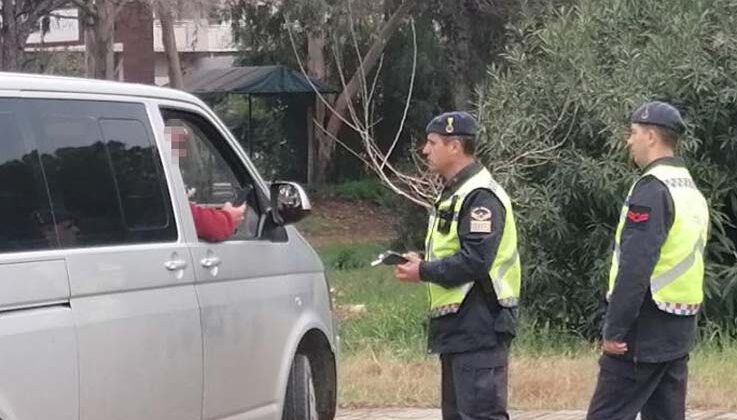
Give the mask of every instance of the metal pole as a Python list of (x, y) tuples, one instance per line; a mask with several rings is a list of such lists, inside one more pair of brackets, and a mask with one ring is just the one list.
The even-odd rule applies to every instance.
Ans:
[(306, 112), (307, 124), (307, 184), (311, 186), (314, 184), (314, 170), (315, 148), (315, 133), (316, 127), (314, 121), (315, 115), (316, 101), (317, 99), (315, 94), (310, 96), (311, 100), (308, 104)]
[(252, 101), (251, 94), (248, 94), (248, 133), (249, 153), (249, 157), (253, 159), (253, 149), (252, 126)]

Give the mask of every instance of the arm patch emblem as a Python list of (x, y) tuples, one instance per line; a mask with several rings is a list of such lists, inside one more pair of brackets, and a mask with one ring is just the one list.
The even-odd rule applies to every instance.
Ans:
[(470, 218), (471, 218), (470, 225), (470, 232), (475, 233), (491, 233), (492, 229), (492, 215), (491, 210), (485, 207), (475, 207), (471, 209)]

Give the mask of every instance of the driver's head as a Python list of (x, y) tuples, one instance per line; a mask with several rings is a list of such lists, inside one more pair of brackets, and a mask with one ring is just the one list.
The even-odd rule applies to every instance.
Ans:
[(191, 133), (187, 127), (180, 125), (173, 125), (165, 127), (165, 138), (170, 143), (174, 159), (186, 158), (187, 154), (188, 141), (191, 137)]

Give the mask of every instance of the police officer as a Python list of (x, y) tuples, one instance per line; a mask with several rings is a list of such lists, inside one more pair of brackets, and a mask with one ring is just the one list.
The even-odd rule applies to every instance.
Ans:
[(517, 245), (517, 235), (510, 199), (500, 185), (494, 181), (489, 171), (474, 159), (477, 125), (472, 116), (465, 112), (451, 112), (436, 117), (426, 127), (426, 141), (423, 150), (431, 169), (443, 177), (444, 187), (431, 212), (427, 234), (424, 262), (416, 253), (405, 254), (409, 262), (395, 268), (395, 276), (401, 281), (427, 283), (431, 302), (428, 341), (429, 352), (440, 354), (442, 370), (442, 414), (446, 420), (507, 419), (507, 372), (509, 345), (514, 334), (515, 320), (512, 308), (516, 308), (519, 296), (521, 271)]
[(709, 214), (706, 201), (696, 186), (682, 159), (674, 156), (676, 143), (685, 130), (685, 125), (678, 111), (666, 102), (650, 102), (640, 107), (632, 114), (630, 133), (627, 143), (632, 157), (643, 173), (631, 188), (623, 208), (615, 236), (615, 245), (609, 279), (608, 304), (603, 332), (603, 349), (597, 386), (588, 410), (588, 419), (634, 419), (639, 411), (643, 420), (658, 419), (678, 420), (685, 418), (685, 405), (688, 355), (694, 344), (696, 332), (696, 317), (703, 299), (704, 248), (707, 240)]

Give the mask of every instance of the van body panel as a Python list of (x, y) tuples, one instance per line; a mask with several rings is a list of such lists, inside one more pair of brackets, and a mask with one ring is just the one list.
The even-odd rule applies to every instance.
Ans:
[(243, 278), (239, 280), (205, 282), (196, 286), (202, 310), (205, 366), (204, 418), (215, 419), (232, 412), (247, 412), (266, 405), (275, 404), (283, 398), (282, 383), (286, 383), (285, 378), (277, 373), (287, 374), (291, 361), (284, 357), (301, 332), (294, 327), (305, 310), (315, 300), (308, 283), (315, 280), (316, 275), (302, 274), (287, 274), (259, 277)]
[[(71, 276), (70, 287), (72, 297), (80, 296), (97, 295), (140, 290), (191, 285), (194, 281), (187, 247), (182, 244), (173, 243), (167, 244), (136, 245), (79, 249), (71, 249), (67, 251), (67, 263)], [(183, 260), (188, 265), (181, 270), (173, 271), (166, 270), (165, 263), (174, 260)]]
[(62, 420), (78, 420), (78, 388), (77, 346), (73, 315), (69, 305), (69, 293), (66, 267), (63, 261), (55, 260), (0, 263), (0, 291), (3, 307), (0, 312), (0, 408), (4, 419), (39, 419), (52, 418)]
[(0, 311), (37, 306), (47, 306), (51, 304), (68, 303), (70, 294), (65, 262), (62, 260), (34, 261), (32, 262), (4, 263), (0, 262)]
[(190, 285), (75, 298), (72, 302), (78, 327), (81, 412), (80, 419), (199, 419), (201, 414), (202, 373), (201, 342), (196, 298)]

